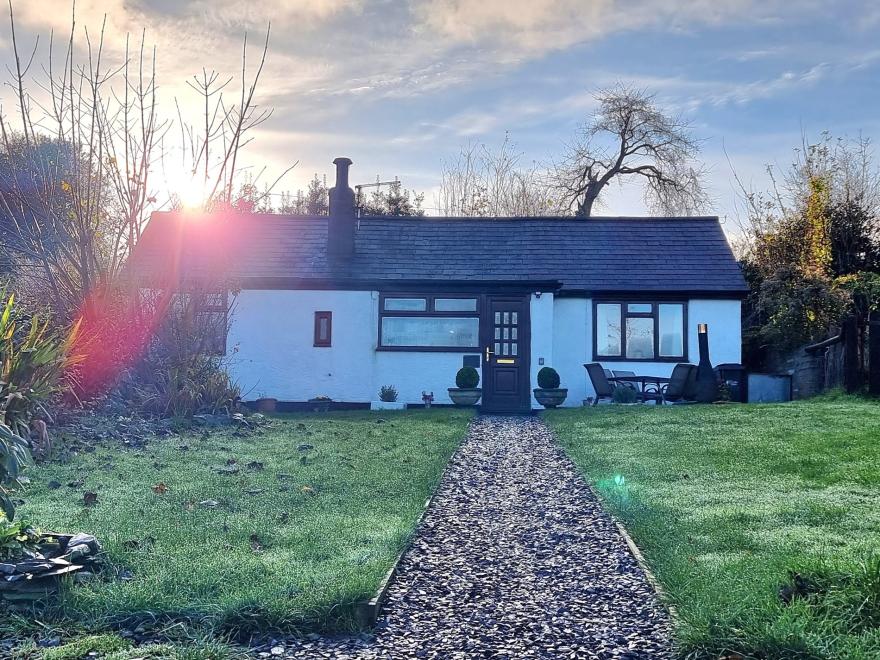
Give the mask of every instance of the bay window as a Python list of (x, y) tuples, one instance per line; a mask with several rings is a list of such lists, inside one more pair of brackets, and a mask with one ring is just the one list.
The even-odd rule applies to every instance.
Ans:
[(423, 295), (408, 295), (384, 295), (380, 297), (379, 332), (379, 347), (393, 350), (427, 350), (468, 352), (479, 351), (479, 302), (477, 296)]
[(594, 301), (593, 313), (594, 323), (594, 338), (593, 347), (594, 359), (612, 359), (642, 361), (681, 361), (686, 359), (686, 302)]

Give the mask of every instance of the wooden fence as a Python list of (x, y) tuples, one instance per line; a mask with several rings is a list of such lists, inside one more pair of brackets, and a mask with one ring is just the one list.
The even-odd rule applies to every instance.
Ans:
[(835, 388), (841, 388), (850, 393), (867, 390), (874, 395), (880, 395), (880, 310), (871, 313), (868, 323), (859, 323), (855, 317), (846, 318), (839, 331), (824, 341), (805, 347), (802, 353), (796, 356), (792, 362), (794, 388), (799, 398), (810, 396)]

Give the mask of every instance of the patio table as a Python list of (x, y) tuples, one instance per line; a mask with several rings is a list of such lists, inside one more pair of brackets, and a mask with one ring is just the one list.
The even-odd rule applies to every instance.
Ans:
[(645, 393), (645, 389), (648, 384), (656, 385), (659, 390), (661, 385), (669, 383), (671, 379), (667, 377), (636, 375), (634, 376), (621, 376), (609, 377), (607, 381), (614, 383), (636, 383), (640, 385), (640, 391)]

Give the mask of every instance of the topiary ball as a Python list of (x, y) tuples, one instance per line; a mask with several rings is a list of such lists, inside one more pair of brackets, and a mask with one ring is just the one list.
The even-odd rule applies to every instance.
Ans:
[(560, 382), (560, 378), (556, 370), (550, 367), (544, 367), (537, 373), (537, 380), (539, 388), (544, 389), (554, 389), (559, 388)]
[(479, 374), (474, 367), (463, 367), (456, 373), (456, 386), (461, 389), (473, 389), (477, 387), (480, 379)]

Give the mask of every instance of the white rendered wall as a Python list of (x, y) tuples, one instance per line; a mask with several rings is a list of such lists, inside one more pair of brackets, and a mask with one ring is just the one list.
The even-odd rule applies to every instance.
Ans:
[(580, 406), (587, 395), (586, 390), (586, 373), (583, 364), (591, 360), (591, 350), (592, 305), (589, 299), (561, 297), (556, 299), (554, 314), (554, 362), (553, 366), (560, 375), (561, 386), (569, 390), (564, 406)]
[[(378, 293), (365, 291), (242, 290), (236, 299), (228, 340), (230, 373), (240, 386), (246, 401), (262, 395), (274, 397), (282, 401), (303, 401), (318, 395), (327, 395), (336, 401), (363, 402), (378, 400), (378, 390), (383, 385), (393, 385), (398, 389), (400, 402), (422, 403), (422, 391), (433, 392), (437, 403), (449, 403), (447, 388), (454, 387), (455, 374), (462, 365), (462, 353), (377, 351), (378, 335)], [(313, 347), (315, 311), (332, 311), (332, 347)]]
[(532, 293), (530, 301), (531, 343), (530, 360), (530, 388), (531, 404), (533, 409), (542, 409), (541, 405), (535, 400), (531, 390), (537, 386), (537, 372), (544, 366), (553, 366), (554, 340), (554, 296), (550, 293), (543, 293), (539, 296)]
[[(592, 350), (592, 299), (562, 297), (555, 300), (553, 335), (553, 365), (560, 374), (561, 386), (570, 389), (564, 406), (580, 406), (586, 397), (595, 395), (583, 365), (593, 361)], [(741, 304), (739, 300), (715, 300), (693, 299), (688, 302), (687, 326), (688, 350), (687, 360), (696, 365), (699, 360), (697, 329), (698, 323), (707, 323), (709, 327), (709, 339), (710, 359), (713, 365), (724, 363), (739, 363), (741, 359)], [(631, 362), (624, 360), (597, 360), (604, 368), (631, 371), (641, 375), (669, 376), (674, 368), (674, 362)]]
[[(317, 395), (326, 395), (338, 401), (369, 401), (372, 397), (376, 324), (376, 303), (370, 291), (242, 290), (236, 298), (227, 344), (230, 357), (230, 373), (239, 385), (246, 400), (252, 400), (262, 395), (274, 397), (283, 401), (304, 401)], [(315, 311), (332, 311), (332, 346), (327, 348), (313, 347)]]
[[(228, 340), (230, 373), (242, 389), (245, 399), (252, 400), (263, 394), (284, 401), (303, 401), (318, 395), (326, 395), (337, 401), (366, 402), (377, 400), (381, 385), (394, 385), (399, 391), (399, 402), (420, 403), (423, 390), (434, 393), (436, 403), (450, 403), (446, 389), (454, 385), (455, 372), (461, 367), (464, 353), (378, 351), (378, 292), (358, 291), (243, 290), (236, 299)], [(592, 303), (591, 299), (558, 297), (545, 293), (531, 297), (531, 388), (535, 388), (537, 371), (543, 366), (552, 366), (559, 372), (562, 386), (570, 389), (565, 406), (577, 406), (594, 393), (582, 364), (592, 361)], [(709, 323), (710, 358), (713, 364), (741, 361), (740, 301), (734, 300), (691, 300), (688, 305), (688, 359), (695, 364), (699, 357), (696, 332), (697, 323)], [(629, 370), (641, 374), (669, 376), (674, 364), (658, 362), (601, 361), (605, 368)], [(332, 347), (313, 347), (314, 311), (332, 311)]]

